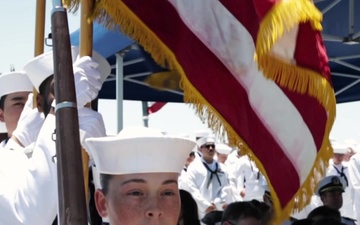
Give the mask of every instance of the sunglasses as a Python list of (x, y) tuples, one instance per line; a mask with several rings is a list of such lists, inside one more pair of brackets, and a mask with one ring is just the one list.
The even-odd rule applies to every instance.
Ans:
[(200, 146), (208, 149), (210, 149), (211, 146), (214, 150), (215, 148), (215, 144), (207, 144)]

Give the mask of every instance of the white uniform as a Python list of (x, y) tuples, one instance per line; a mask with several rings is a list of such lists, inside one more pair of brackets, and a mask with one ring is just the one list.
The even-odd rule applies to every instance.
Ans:
[[(263, 195), (265, 190), (263, 186), (264, 177), (256, 166), (254, 162), (250, 160), (248, 156), (243, 156), (238, 160), (234, 166), (232, 171), (233, 175), (236, 179), (234, 184), (236, 187), (237, 193), (239, 193), (245, 189), (244, 201), (249, 201), (255, 199), (259, 201), (263, 201)], [(234, 183), (234, 181), (231, 182)]]
[(0, 149), (0, 210), (1, 214), (0, 219), (0, 225), (48, 225), (52, 223), (57, 213), (57, 181), (56, 164), (53, 160), (53, 157), (56, 153), (55, 143), (52, 139), (52, 134), (55, 128), (55, 117), (49, 114), (40, 132), (39, 137), (35, 145), (32, 158), (28, 159), (26, 155), (19, 152)]
[(184, 167), (181, 172), (178, 179), (178, 183), (179, 189), (185, 190), (189, 192), (189, 190), (187, 182), (187, 169), (188, 168)]
[(341, 177), (347, 182), (347, 186), (345, 189), (345, 191), (342, 196), (343, 196), (343, 205), (341, 209), (340, 210), (342, 216), (349, 218), (355, 219), (356, 215), (354, 203), (354, 190), (350, 177), (348, 166), (343, 164), (335, 165), (332, 159), (330, 159), (329, 163), (329, 167), (327, 171), (326, 176), (336, 175)]
[[(230, 185), (228, 181), (227, 176), (221, 167), (219, 163), (214, 160), (210, 165), (206, 163), (201, 160), (194, 160), (189, 166), (187, 172), (189, 192), (190, 192), (197, 203), (199, 214), (199, 218), (204, 218), (206, 209), (213, 203), (217, 206), (217, 210), (222, 210), (221, 205), (225, 203), (229, 204), (231, 201), (231, 196), (229, 196)], [(215, 171), (212, 173), (205, 167), (204, 163), (207, 165), (210, 170)]]
[(2, 141), (1, 140), (0, 147), (0, 148), (4, 148), (7, 142), (7, 139), (6, 139)]
[[(356, 153), (356, 154), (352, 156), (350, 160), (348, 165), (349, 170), (350, 178), (354, 191), (354, 198), (355, 210), (356, 212), (360, 212), (360, 153)], [(359, 221), (360, 221), (360, 213), (357, 213), (357, 217), (356, 220)]]
[(236, 163), (240, 158), (241, 157), (237, 154), (237, 150), (235, 150), (231, 152), (228, 156), (226, 162), (225, 160), (225, 165), (229, 167), (229, 168), (236, 164)]

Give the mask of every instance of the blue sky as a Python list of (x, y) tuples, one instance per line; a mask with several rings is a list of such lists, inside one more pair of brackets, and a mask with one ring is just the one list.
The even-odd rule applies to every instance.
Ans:
[[(33, 57), (34, 53), (35, 8), (36, 4), (36, 0), (16, 0), (16, 5), (14, 1), (0, 1), (0, 7), (3, 11), (0, 15), (0, 28), (1, 32), (0, 39), (0, 72), (4, 73), (10, 71), (10, 65), (13, 64), (17, 70), (21, 70), (25, 63)], [(178, 134), (191, 133), (195, 130), (207, 128), (194, 114), (194, 111), (187, 105), (180, 103), (169, 103), (163, 107), (160, 111), (150, 116), (149, 122), (149, 126), (167, 131), (172, 134)], [(351, 138), (352, 139), (360, 140), (360, 120), (359, 116), (360, 106), (360, 102), (340, 104), (337, 107), (337, 117), (332, 131), (331, 136), (340, 140)], [(141, 102), (129, 101), (124, 101), (124, 126), (136, 125), (140, 126), (143, 125), (142, 114), (142, 107)], [(116, 101), (104, 100), (99, 103), (100, 108), (99, 112), (103, 114), (108, 133), (113, 134), (117, 132), (116, 119)], [(79, 12), (74, 15), (70, 13), (68, 17), (70, 33), (79, 28)], [(50, 15), (52, 7), (52, 1), (46, 1), (47, 5), (45, 34), (49, 34), (51, 29), (50, 22)]]

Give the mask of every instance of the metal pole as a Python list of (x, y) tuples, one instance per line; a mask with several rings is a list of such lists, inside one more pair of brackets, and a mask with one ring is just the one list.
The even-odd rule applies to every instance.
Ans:
[(123, 54), (121, 53), (117, 53), (116, 56), (116, 91), (117, 111), (117, 132), (120, 132), (123, 128), (123, 105), (124, 93), (123, 84), (124, 80), (123, 71)]
[(146, 101), (142, 101), (143, 117), (144, 127), (148, 127), (149, 126), (148, 123), (149, 119), (148, 112), (148, 102)]
[(87, 214), (84, 187), (84, 183), (81, 159), (81, 150), (79, 132), (79, 128), (78, 113), (76, 105), (76, 98), (70, 46), (70, 40), (67, 15), (66, 9), (62, 5), (61, 0), (53, 0), (53, 9), (51, 15), (51, 23), (53, 38), (54, 73), (55, 95), (57, 103), (56, 108), (56, 150), (58, 178), (58, 195), (59, 199), (58, 220), (58, 224), (63, 225), (69, 225), (73, 224), (80, 225), (87, 225)]

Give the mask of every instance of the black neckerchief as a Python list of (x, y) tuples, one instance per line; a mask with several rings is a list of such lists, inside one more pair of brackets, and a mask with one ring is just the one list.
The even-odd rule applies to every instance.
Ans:
[(337, 172), (340, 176), (341, 177), (343, 177), (346, 183), (347, 188), (348, 186), (348, 180), (344, 172), (344, 166), (341, 167), (341, 171), (340, 172), (334, 164), (333, 166)]
[(212, 180), (214, 173), (216, 177), (221, 187), (221, 185), (222, 185), (219, 177), (217, 171), (218, 173), (218, 163), (215, 162), (215, 169), (214, 171), (210, 169), (210, 167), (206, 164), (208, 163), (203, 162), (203, 164), (208, 171), (210, 172), (210, 176), (209, 180), (207, 184), (207, 188), (209, 188), (209, 186)]

